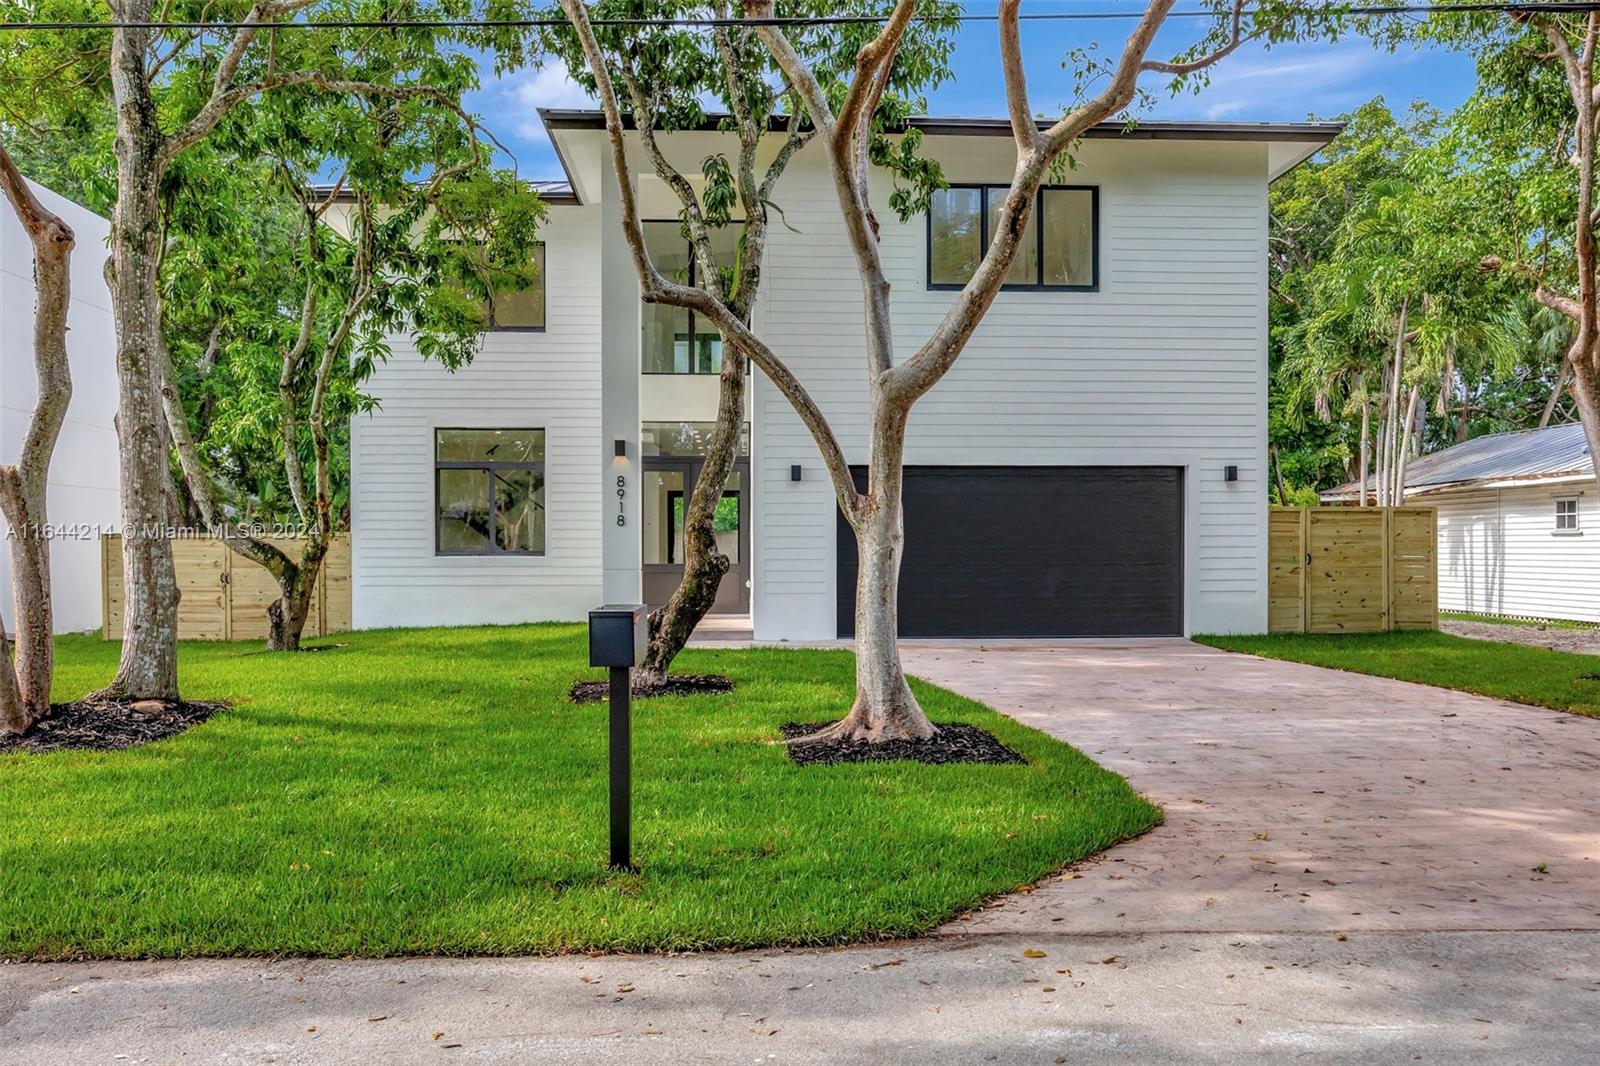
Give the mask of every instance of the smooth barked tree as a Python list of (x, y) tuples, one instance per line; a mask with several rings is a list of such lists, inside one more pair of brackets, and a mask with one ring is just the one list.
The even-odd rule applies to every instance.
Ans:
[(1124, 113), (1136, 100), (1142, 73), (1161, 73), (1180, 81), (1200, 74), (1250, 39), (1290, 36), (1294, 25), (1275, 4), (1245, 10), (1241, 1), (1215, 5), (1216, 22), (1189, 51), (1168, 62), (1147, 57), (1176, 0), (1153, 0), (1138, 19), (1115, 60), (1103, 67), (1076, 53), (1078, 101), (1056, 121), (1042, 122), (1035, 116), (1024, 71), (1019, 0), (1002, 0), (997, 14), (1001, 67), (1017, 164), (994, 224), (991, 244), (933, 332), (906, 359), (896, 361), (890, 289), (881, 254), (879, 224), (870, 194), (874, 121), (898, 53), (922, 7), (916, 0), (898, 0), (878, 32), (856, 51), (846, 83), (833, 93), (818, 77), (770, 0), (746, 0), (742, 13), (770, 53), (814, 129), (827, 163), (860, 278), (865, 316), (864, 356), (870, 415), (866, 487), (858, 489), (832, 426), (788, 364), (743, 319), (715, 295), (664, 276), (651, 261), (640, 221), (626, 127), (611, 72), (584, 3), (562, 0), (562, 8), (577, 31), (606, 119), (624, 229), (646, 300), (682, 306), (707, 317), (787, 398), (819, 447), (843, 514), (856, 536), (860, 561), (856, 598), (856, 695), (841, 722), (806, 739), (850, 738), (871, 741), (931, 737), (935, 731), (906, 682), (898, 651), (898, 580), (904, 545), (902, 500), (905, 435), (912, 408), (952, 367), (998, 293), (1021, 244), (1039, 188), (1053, 171), (1066, 165), (1079, 139), (1094, 126)]

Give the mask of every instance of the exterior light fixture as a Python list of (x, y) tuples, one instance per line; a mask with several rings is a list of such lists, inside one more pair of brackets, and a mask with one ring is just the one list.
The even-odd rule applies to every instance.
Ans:
[(798, 482), (802, 481), (802, 466), (797, 464), (790, 467), (790, 478), (791, 482)]
[(1239, 480), (1237, 465), (1227, 465), (1224, 469), (1224, 477), (1226, 482), (1235, 482)]
[(625, 457), (627, 454), (627, 443), (626, 439), (619, 438), (614, 440), (614, 455), (618, 457)]

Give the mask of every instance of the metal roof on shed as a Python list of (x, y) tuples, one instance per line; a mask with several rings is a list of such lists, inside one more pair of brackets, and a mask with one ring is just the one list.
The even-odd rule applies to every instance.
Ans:
[[(1525, 430), (1482, 436), (1409, 462), (1406, 473), (1406, 488), (1413, 491), (1434, 490), (1448, 486), (1512, 480), (1535, 480), (1593, 473), (1586, 438), (1579, 422), (1540, 429)], [(1353, 481), (1323, 494), (1326, 498), (1355, 497), (1359, 486)]]

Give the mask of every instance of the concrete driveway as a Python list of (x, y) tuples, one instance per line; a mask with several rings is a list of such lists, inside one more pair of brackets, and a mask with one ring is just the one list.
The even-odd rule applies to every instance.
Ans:
[(1600, 722), (1412, 685), (1242, 657), (1176, 642), (908, 645), (908, 668), (1077, 744), (1167, 807), (1165, 827), (916, 942), (836, 951), (783, 951), (722, 955), (491, 960), (225, 961), (0, 966), (0, 1063), (580, 1063), (777, 1062), (834, 1063), (1467, 1062), (1590, 1063), (1600, 1031)]
[(1164, 826), (1024, 895), (1009, 899), (949, 930), (1020, 930), (1052, 924), (1062, 931), (1093, 933), (1172, 931), (1310, 932), (1484, 930), (1600, 930), (1600, 721), (1436, 688), (1233, 654), (1177, 640), (1115, 643), (914, 646), (907, 656), (907, 670), (984, 702), (1075, 745), (1165, 807)]

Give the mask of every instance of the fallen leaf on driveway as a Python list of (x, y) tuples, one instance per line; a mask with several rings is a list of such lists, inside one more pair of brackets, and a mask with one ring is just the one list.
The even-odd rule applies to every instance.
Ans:
[(1031, 948), (1023, 950), (1022, 954), (1025, 958), (1036, 959), (1047, 957), (1047, 953), (1038, 949)]

